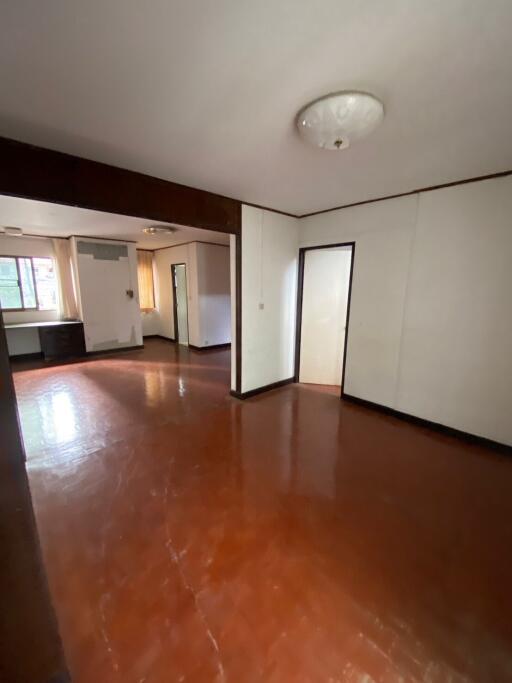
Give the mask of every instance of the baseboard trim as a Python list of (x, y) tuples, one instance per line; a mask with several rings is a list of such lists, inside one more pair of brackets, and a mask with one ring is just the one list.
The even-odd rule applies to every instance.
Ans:
[(9, 356), (10, 362), (17, 361), (41, 360), (44, 356), (42, 352), (32, 352), (34, 353), (18, 354)]
[(189, 343), (188, 346), (191, 349), (197, 351), (204, 351), (217, 350), (226, 349), (231, 347), (231, 343), (213, 345), (200, 347)]
[(110, 349), (90, 351), (85, 354), (87, 357), (92, 356), (102, 355), (123, 352), (127, 352), (136, 350), (140, 350), (144, 349), (144, 344), (140, 345), (137, 345)]
[(512, 446), (505, 444), (483, 437), (469, 433), (438, 423), (399, 411), (392, 408), (347, 394), (342, 394), (341, 399), (371, 409), (376, 410), (382, 413), (416, 425), (417, 426), (425, 427), (439, 433), (457, 438), (469, 443), (485, 447), (501, 453), (512, 455)]
[(230, 391), (230, 395), (240, 400), (244, 400), (250, 398), (259, 394), (267, 392), (284, 386), (290, 384), (294, 382), (294, 377), (293, 377), (273, 383), (245, 392), (239, 392), (232, 390)]
[(167, 337), (164, 336), (159, 334), (153, 334), (151, 335), (144, 335), (143, 339), (159, 339), (167, 342), (176, 343), (176, 339), (175, 338)]

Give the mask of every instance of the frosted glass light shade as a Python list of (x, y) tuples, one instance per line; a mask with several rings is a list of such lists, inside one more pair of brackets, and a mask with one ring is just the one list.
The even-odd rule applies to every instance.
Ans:
[(344, 91), (323, 97), (305, 106), (299, 113), (297, 119), (297, 126), (301, 137), (309, 143), (324, 149), (337, 151), (348, 148), (352, 143), (369, 134), (381, 123), (384, 115), (384, 109), (382, 103), (372, 95), (355, 91)]
[(172, 227), (168, 226), (158, 225), (155, 225), (142, 228), (142, 232), (148, 235), (156, 235), (160, 233), (173, 233), (177, 232), (177, 228)]

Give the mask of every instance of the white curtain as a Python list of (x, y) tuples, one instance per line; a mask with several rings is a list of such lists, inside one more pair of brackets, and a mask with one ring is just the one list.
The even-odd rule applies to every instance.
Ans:
[(57, 269), (57, 274), (59, 297), (60, 315), (62, 319), (76, 319), (78, 316), (78, 311), (74, 285), (72, 274), (70, 241), (67, 239), (52, 239), (53, 244)]

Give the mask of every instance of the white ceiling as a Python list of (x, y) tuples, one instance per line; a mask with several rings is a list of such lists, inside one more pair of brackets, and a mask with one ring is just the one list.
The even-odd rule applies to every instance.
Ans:
[(56, 237), (67, 237), (74, 235), (107, 238), (134, 241), (138, 247), (148, 249), (166, 247), (193, 241), (203, 241), (229, 245), (229, 235), (212, 231), (183, 226), (176, 226), (177, 232), (168, 235), (164, 234), (149, 236), (142, 233), (142, 228), (152, 225), (163, 225), (153, 221), (67, 206), (0, 195), (0, 236), (4, 227), (20, 227), (26, 234)]
[[(0, 134), (154, 175), (251, 202), (299, 214), (422, 187), (505, 170), (512, 167), (512, 2), (505, 0), (155, 0), (44, 0), (19, 0), (3, 3), (0, 27)], [(305, 146), (294, 129), (294, 117), (301, 106), (324, 93), (350, 88), (371, 91), (384, 102), (386, 113), (383, 125), (369, 137), (343, 152), (326, 152)]]

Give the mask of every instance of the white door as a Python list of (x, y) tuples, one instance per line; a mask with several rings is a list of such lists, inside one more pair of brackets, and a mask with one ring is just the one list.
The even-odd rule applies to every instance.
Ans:
[(187, 294), (186, 267), (184, 264), (174, 265), (174, 269), (176, 300), (176, 310), (177, 336), (180, 344), (188, 345), (188, 317)]
[(305, 252), (299, 377), (299, 382), (329, 385), (341, 385), (342, 377), (346, 319), (352, 250), (351, 247), (330, 248), (309, 250)]

